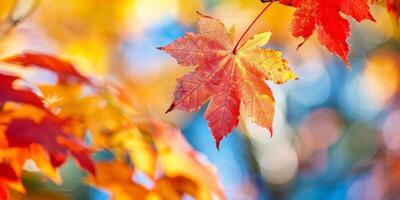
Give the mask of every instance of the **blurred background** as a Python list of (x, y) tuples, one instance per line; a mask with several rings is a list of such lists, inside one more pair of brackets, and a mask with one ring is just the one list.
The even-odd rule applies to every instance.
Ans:
[[(124, 87), (125, 93), (134, 97), (136, 107), (140, 112), (169, 122), (180, 128), (191, 145), (216, 166), (227, 198), (235, 200), (269, 199), (273, 200), (336, 199), (359, 200), (400, 199), (400, 26), (383, 5), (371, 5), (371, 11), (377, 22), (366, 21), (359, 23), (350, 18), (352, 32), (349, 41), (351, 45), (350, 61), (352, 69), (346, 70), (344, 63), (321, 46), (314, 36), (296, 51), (296, 46), (303, 41), (292, 37), (288, 27), (295, 9), (275, 3), (256, 24), (248, 35), (259, 32), (272, 31), (272, 40), (267, 47), (280, 50), (300, 79), (283, 85), (268, 84), (273, 90), (277, 102), (273, 138), (267, 130), (259, 127), (242, 115), (239, 127), (221, 142), (220, 151), (216, 150), (215, 143), (203, 117), (204, 109), (198, 113), (187, 113), (179, 111), (163, 114), (171, 102), (176, 79), (191, 70), (177, 65), (175, 60), (155, 48), (168, 44), (188, 31), (195, 32), (196, 11), (219, 18), (228, 27), (235, 24), (237, 33), (241, 34), (265, 5), (258, 0), (83, 0), (79, 1), (59, 0), (19, 0), (16, 5), (1, 2), (0, 55), (4, 57), (30, 50), (54, 54), (71, 61), (85, 74), (110, 80)], [(83, 198), (79, 194), (93, 189), (82, 186), (74, 177), (82, 176), (73, 164), (66, 164), (62, 170), (65, 183), (60, 186), (35, 182), (28, 178), (25, 183), (31, 193), (44, 191), (69, 193), (75, 199)], [(101, 191), (90, 191), (92, 199), (108, 199), (107, 194)]]

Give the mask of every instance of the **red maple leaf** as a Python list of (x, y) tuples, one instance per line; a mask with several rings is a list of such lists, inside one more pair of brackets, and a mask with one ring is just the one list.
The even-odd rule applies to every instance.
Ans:
[[(347, 43), (347, 39), (350, 33), (350, 29), (348, 20), (340, 16), (339, 12), (341, 12), (352, 17), (359, 22), (366, 19), (375, 21), (370, 12), (367, 2), (369, 0), (278, 0), (283, 4), (289, 5), (297, 8), (294, 14), (294, 18), (291, 25), (291, 30), (294, 37), (303, 37), (306, 41), (316, 30), (318, 34), (318, 40), (330, 51), (336, 54), (343, 59), (348, 68), (350, 66), (348, 58), (349, 47)], [(300, 47), (304, 42), (298, 46)]]
[(11, 165), (4, 163), (0, 163), (0, 199), (8, 199), (9, 195), (8, 190), (6, 186), (9, 183), (15, 182), (19, 182), (19, 178), (14, 170), (11, 166)]
[(385, 0), (386, 5), (389, 12), (393, 13), (397, 18), (397, 20), (400, 16), (400, 0)]
[(166, 47), (159, 48), (174, 57), (183, 66), (197, 66), (195, 71), (184, 76), (177, 81), (173, 102), (167, 113), (175, 108), (187, 111), (198, 111), (203, 104), (210, 99), (209, 105), (206, 111), (205, 116), (218, 147), (221, 139), (231, 132), (238, 124), (239, 109), (242, 101), (249, 117), (258, 124), (271, 130), (275, 103), (270, 88), (265, 84), (265, 79), (279, 83), (283, 83), (290, 79), (296, 78), (289, 68), (286, 61), (281, 58), (281, 52), (262, 48), (268, 41), (271, 34), (267, 33), (258, 34), (239, 47), (240, 38), (235, 46), (233, 28), (228, 32), (225, 27), (220, 21), (209, 16), (199, 14), (199, 34), (186, 33), (184, 37), (178, 39)]
[(51, 55), (39, 53), (27, 52), (22, 54), (17, 55), (7, 58), (3, 59), (3, 61), (9, 63), (13, 64), (17, 64), (26, 67), (36, 67), (46, 69), (56, 73), (61, 83), (71, 82), (86, 83), (90, 83), (90, 80), (79, 72), (77, 70), (72, 64), (66, 61), (60, 59)]
[(4, 104), (5, 102), (10, 101), (20, 103), (30, 104), (40, 108), (44, 108), (43, 105), (42, 100), (34, 93), (32, 91), (20, 89), (15, 89), (13, 86), (14, 81), (18, 80), (20, 78), (13, 76), (0, 74), (0, 105)]
[(34, 143), (42, 146), (49, 154), (51, 164), (55, 167), (58, 167), (64, 163), (69, 153), (73, 155), (81, 167), (93, 174), (95, 174), (94, 166), (89, 156), (89, 152), (85, 145), (70, 135), (64, 132), (62, 128), (63, 122), (52, 116), (46, 116), (38, 123), (30, 119), (14, 119), (7, 124), (7, 129), (5, 133), (9, 147), (14, 147), (29, 148), (30, 145)]

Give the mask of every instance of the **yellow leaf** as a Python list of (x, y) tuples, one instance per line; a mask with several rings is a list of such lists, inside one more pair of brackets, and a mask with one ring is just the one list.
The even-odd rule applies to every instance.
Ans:
[(32, 160), (33, 160), (43, 173), (53, 181), (58, 184), (62, 184), (62, 180), (58, 171), (58, 170), (53, 167), (50, 161), (50, 158), (48, 154), (40, 145), (34, 143), (30, 145), (30, 151)]

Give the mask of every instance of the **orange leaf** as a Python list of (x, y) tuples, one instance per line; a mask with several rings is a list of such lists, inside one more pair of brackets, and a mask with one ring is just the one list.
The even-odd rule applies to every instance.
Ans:
[(32, 143), (29, 148), (31, 153), (31, 157), (32, 159), (41, 170), (44, 174), (57, 184), (61, 184), (62, 182), (60, 175), (57, 169), (51, 164), (49, 155), (44, 148), (39, 145), (35, 143)]
[(196, 199), (207, 199), (212, 197), (210, 196), (207, 198), (200, 198), (202, 197), (197, 195), (199, 189), (198, 185), (194, 182), (184, 177), (180, 176), (176, 177), (171, 177), (173, 178), (163, 177), (159, 179), (158, 179), (153, 190), (153, 193), (157, 193), (161, 198), (161, 199), (180, 200), (182, 199), (183, 194), (189, 194), (195, 198)]
[(97, 174), (94, 183), (100, 187), (108, 190), (112, 193), (111, 196), (113, 200), (129, 200), (131, 199), (144, 200), (148, 193), (147, 189), (140, 185), (133, 182), (132, 178), (133, 170), (129, 168), (126, 164), (116, 161), (111, 162), (100, 162), (96, 164), (96, 168)]
[(240, 103), (243, 102), (247, 113), (252, 120), (259, 125), (271, 130), (274, 113), (274, 99), (270, 90), (263, 80), (270, 80), (276, 83), (284, 83), (290, 79), (295, 79), (296, 77), (288, 66), (286, 61), (281, 58), (281, 52), (262, 48), (269, 40), (271, 33), (263, 33), (256, 35), (239, 48), (235, 47), (233, 32), (228, 32), (225, 27), (219, 20), (200, 14), (199, 34), (186, 33), (184, 37), (178, 39), (166, 47), (159, 48), (174, 57), (183, 66), (198, 66), (195, 71), (186, 75), (179, 79), (175, 90), (173, 103), (167, 112), (171, 111), (176, 108), (188, 111), (197, 111), (206, 101), (211, 100), (205, 114), (207, 120), (218, 147), (221, 139), (231, 132), (238, 124), (238, 120)]
[[(147, 121), (139, 124), (139, 129), (145, 134), (149, 134), (154, 141), (154, 143), (159, 153), (158, 156), (164, 176), (171, 180), (180, 177), (184, 177), (186, 182), (193, 182), (196, 186), (194, 191), (193, 187), (185, 188), (185, 185), (177, 185), (175, 189), (188, 193), (192, 193), (196, 196), (200, 196), (204, 197), (211, 196), (214, 194), (220, 198), (218, 199), (225, 199), (223, 191), (216, 174), (215, 168), (210, 164), (202, 159), (201, 156), (192, 149), (178, 129), (157, 121)], [(182, 180), (182, 179), (179, 178), (175, 181)], [(199, 198), (202, 199), (210, 199), (208, 198)]]

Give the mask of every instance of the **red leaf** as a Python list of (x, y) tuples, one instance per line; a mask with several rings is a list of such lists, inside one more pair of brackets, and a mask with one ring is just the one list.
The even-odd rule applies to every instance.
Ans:
[(93, 174), (95, 173), (93, 164), (89, 157), (89, 153), (86, 147), (79, 141), (64, 132), (61, 127), (62, 123), (54, 117), (48, 116), (45, 117), (38, 123), (30, 119), (13, 119), (8, 125), (5, 135), (8, 141), (10, 147), (19, 147), (28, 148), (33, 143), (41, 145), (48, 153), (50, 157), (51, 163), (54, 167), (58, 167), (65, 162), (69, 151), (75, 158), (76, 158), (81, 167)]
[(297, 7), (291, 26), (291, 30), (294, 37), (302, 37), (306, 40), (313, 34), (315, 30), (318, 32), (318, 40), (330, 51), (338, 55), (346, 64), (348, 68), (350, 66), (348, 58), (349, 47), (347, 43), (347, 39), (350, 33), (349, 21), (340, 16), (339, 12), (341, 12), (352, 17), (359, 22), (366, 19), (375, 21), (371, 14), (366, 0), (280, 0), (281, 3), (292, 6)]
[(238, 118), (239, 114), (240, 104), (241, 97), (240, 99), (239, 80), (239, 73), (235, 70), (239, 70), (235, 66), (232, 59), (225, 64), (223, 73), (221, 77), (222, 81), (214, 91), (210, 102), (205, 114), (205, 117), (209, 123), (209, 126), (216, 140), (217, 148), (219, 148), (219, 144), (222, 138), (232, 131), (237, 125), (239, 120)]
[(53, 56), (46, 54), (28, 52), (26, 53), (17, 55), (7, 58), (3, 59), (3, 61), (13, 64), (17, 64), (26, 67), (36, 67), (46, 69), (56, 73), (59, 78), (59, 82), (64, 83), (69, 81), (76, 82), (81, 82), (90, 83), (90, 80), (77, 71), (75, 67), (70, 63)]
[(195, 71), (184, 76), (177, 81), (173, 102), (167, 112), (171, 111), (176, 108), (188, 111), (198, 111), (206, 101), (211, 100), (205, 115), (218, 147), (221, 139), (231, 132), (238, 124), (240, 103), (243, 101), (246, 112), (255, 123), (271, 130), (275, 103), (271, 91), (264, 81), (271, 80), (276, 83), (284, 83), (290, 79), (297, 78), (289, 68), (286, 61), (281, 58), (281, 53), (273, 50), (260, 48), (267, 43), (271, 34), (267, 33), (258, 34), (237, 49), (235, 44), (232, 31), (228, 32), (225, 27), (219, 20), (200, 14), (199, 27), (199, 34), (186, 33), (184, 37), (178, 39), (168, 46), (159, 48), (174, 57), (180, 65), (191, 66), (198, 66)]
[(5, 186), (10, 183), (15, 183), (19, 182), (19, 178), (14, 170), (11, 165), (4, 163), (0, 163), (0, 198), (1, 200), (5, 200), (9, 198), (9, 195), (8, 188)]
[(0, 199), (3, 200), (7, 200), (9, 198), (9, 194), (8, 190), (4, 185), (0, 184)]
[(385, 0), (386, 5), (389, 12), (393, 13), (397, 18), (397, 20), (400, 16), (400, 0)]
[(0, 183), (6, 181), (13, 182), (15, 182), (19, 181), (19, 180), (17, 175), (13, 169), (9, 164), (1, 163), (0, 164)]
[(41, 108), (44, 108), (42, 101), (36, 94), (28, 90), (16, 89), (13, 88), (13, 82), (20, 78), (18, 78), (18, 77), (0, 74), (0, 105), (1, 105), (8, 101), (30, 104)]

